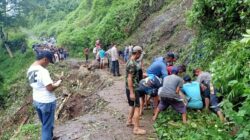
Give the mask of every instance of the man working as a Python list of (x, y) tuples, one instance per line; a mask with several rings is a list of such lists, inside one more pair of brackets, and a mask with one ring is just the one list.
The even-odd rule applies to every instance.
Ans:
[(41, 135), (42, 140), (51, 140), (53, 136), (54, 120), (54, 115), (56, 107), (56, 98), (53, 92), (60, 85), (61, 81), (62, 80), (59, 80), (55, 83), (53, 82), (47, 69), (45, 68), (47, 67), (49, 63), (53, 63), (53, 55), (51, 52), (47, 51), (43, 51), (37, 56), (37, 60), (32, 64), (28, 70), (27, 74), (29, 81), (30, 85), (33, 89), (33, 103), (36, 110), (38, 114), (40, 120), (42, 124), (42, 137)]
[(198, 82), (194, 81), (192, 83), (191, 78), (189, 75), (187, 75), (183, 77), (185, 84), (183, 86), (182, 90), (184, 94), (185, 94), (188, 101), (187, 107), (193, 109), (201, 109), (203, 108), (203, 104), (201, 96), (200, 88), (200, 84)]
[[(154, 75), (163, 79), (165, 77), (168, 75), (167, 68), (168, 63), (170, 63), (174, 62), (174, 54), (172, 53), (168, 53), (164, 56), (166, 57), (160, 57), (156, 58), (153, 62), (148, 68), (146, 72), (147, 74), (147, 76)], [(153, 100), (154, 114), (155, 112), (159, 102), (159, 100), (158, 96), (154, 97), (153, 96)]]
[(179, 70), (175, 67), (173, 67), (172, 70), (172, 75), (165, 77), (163, 83), (163, 87), (160, 88), (158, 92), (158, 94), (160, 98), (160, 102), (153, 117), (153, 120), (157, 120), (156, 119), (160, 111), (164, 111), (166, 109), (171, 105), (177, 112), (182, 114), (182, 119), (183, 123), (186, 123), (187, 119), (186, 112), (186, 107), (183, 101), (181, 101), (181, 98), (179, 94), (181, 88), (183, 84), (183, 80), (178, 76), (177, 77), (178, 71)]
[[(134, 125), (133, 133), (136, 134), (142, 134), (140, 135), (146, 134), (146, 131), (140, 128), (139, 125), (139, 121), (140, 105), (140, 101), (139, 94), (136, 90), (138, 87), (138, 71), (137, 64), (136, 60), (139, 59), (142, 52), (142, 48), (138, 46), (135, 46), (132, 51), (132, 55), (128, 61), (126, 65), (126, 93), (128, 101), (128, 103), (130, 107), (130, 109), (127, 122), (127, 126), (135, 124)], [(134, 122), (131, 121), (134, 120)]]
[(216, 91), (212, 83), (212, 79), (211, 74), (207, 72), (203, 72), (200, 68), (195, 68), (193, 72), (196, 77), (197, 75), (197, 79), (196, 81), (200, 83), (201, 87), (202, 94), (204, 99), (205, 99), (205, 109), (208, 110), (209, 110), (209, 105), (213, 112), (214, 112), (218, 115), (221, 121), (224, 121), (224, 117), (222, 113), (218, 104), (218, 100), (216, 96)]

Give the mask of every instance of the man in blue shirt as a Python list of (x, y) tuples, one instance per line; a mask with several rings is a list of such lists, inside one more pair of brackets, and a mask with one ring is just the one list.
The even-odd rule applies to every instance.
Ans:
[(198, 82), (193, 81), (192, 83), (191, 78), (189, 75), (185, 75), (183, 79), (184, 79), (185, 83), (183, 86), (182, 90), (186, 96), (188, 101), (188, 103), (187, 107), (193, 109), (201, 109), (203, 108), (203, 104), (201, 96), (200, 85)]
[[(167, 53), (165, 57), (159, 57), (155, 59), (154, 59), (153, 63), (149, 66), (146, 72), (147, 74), (147, 76), (156, 76), (160, 78), (164, 79), (164, 77), (168, 76), (167, 68), (167, 64), (172, 63), (173, 63), (175, 59), (174, 59), (175, 57), (173, 53)], [(158, 105), (159, 101), (159, 97), (157, 96), (155, 97), (153, 97), (154, 102), (153, 104), (154, 110), (154, 114), (156, 111), (156, 109)]]
[(100, 58), (100, 68), (103, 69), (104, 67), (105, 51), (101, 48), (98, 53)]
[(174, 60), (174, 55), (173, 53), (169, 53), (164, 57), (160, 57), (155, 59), (152, 64), (151, 64), (147, 70), (147, 75), (155, 75), (162, 78), (166, 77), (168, 74), (167, 69), (167, 65), (168, 63), (172, 63)]

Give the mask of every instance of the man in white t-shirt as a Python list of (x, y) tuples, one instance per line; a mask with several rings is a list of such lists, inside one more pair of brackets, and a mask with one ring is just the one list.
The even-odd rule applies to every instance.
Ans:
[(42, 124), (42, 140), (52, 140), (53, 136), (54, 119), (54, 115), (56, 107), (56, 98), (54, 93), (52, 92), (60, 85), (61, 81), (61, 79), (54, 83), (52, 80), (48, 71), (46, 68), (47, 67), (49, 63), (53, 63), (53, 55), (51, 52), (47, 51), (43, 51), (37, 56), (37, 60), (30, 66), (28, 70), (27, 75), (30, 85), (33, 89), (33, 104), (38, 114), (40, 120)]
[(119, 70), (119, 56), (118, 51), (115, 44), (114, 43), (110, 51), (112, 64), (112, 70), (113, 76), (121, 76)]

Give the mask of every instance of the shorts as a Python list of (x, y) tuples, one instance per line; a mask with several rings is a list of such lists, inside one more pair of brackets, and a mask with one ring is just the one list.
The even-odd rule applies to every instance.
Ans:
[(130, 93), (129, 89), (126, 88), (126, 94), (129, 106), (134, 107), (140, 107), (140, 96), (138, 92), (136, 90), (135, 93), (135, 101), (132, 101), (130, 98)]
[(136, 89), (136, 90), (139, 94), (140, 97), (144, 97), (146, 95), (150, 95), (150, 97), (154, 97), (158, 96), (157, 92), (158, 94), (158, 90), (154, 88), (147, 87), (140, 85), (139, 88)]
[(159, 110), (162, 111), (166, 110), (170, 105), (171, 105), (173, 109), (179, 113), (184, 114), (182, 113), (186, 113), (186, 107), (182, 101), (176, 101), (178, 100), (162, 97), (161, 96), (160, 102), (158, 106)]
[(217, 113), (216, 112), (220, 111), (220, 108), (218, 102), (218, 97), (217, 99), (216, 94), (211, 94), (210, 97), (210, 108), (213, 112)]
[(100, 58), (100, 64), (104, 64), (104, 58)]
[(210, 87), (206, 88), (206, 91), (205, 89), (203, 96), (204, 94), (204, 98), (209, 98), (210, 102), (210, 108), (213, 112), (217, 113), (215, 112), (220, 111), (220, 108), (218, 104), (218, 99), (216, 95), (216, 91), (215, 89), (214, 94), (210, 94), (210, 88), (208, 88)]

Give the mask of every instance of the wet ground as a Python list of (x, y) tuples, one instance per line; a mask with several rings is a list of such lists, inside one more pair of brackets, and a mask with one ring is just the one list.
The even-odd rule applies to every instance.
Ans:
[[(104, 77), (105, 80), (112, 80), (112, 85), (100, 90), (87, 95), (83, 97), (72, 98), (73, 100), (69, 100), (64, 111), (71, 110), (78, 115), (68, 117), (68, 119), (63, 119), (64, 121), (59, 123), (56, 125), (54, 133), (56, 137), (59, 137), (59, 140), (123, 140), (144, 140), (148, 139), (152, 140), (157, 139), (156, 135), (153, 128), (153, 123), (151, 120), (152, 114), (152, 110), (145, 110), (144, 115), (141, 121), (141, 126), (147, 130), (147, 134), (143, 136), (133, 135), (132, 131), (132, 127), (126, 127), (125, 123), (129, 109), (128, 106), (125, 93), (125, 84), (124, 69), (124, 65), (125, 64), (121, 65), (122, 73), (122, 77), (115, 77), (111, 76), (107, 70), (95, 70), (94, 73), (99, 75), (101, 80)], [(84, 107), (79, 107), (78, 103), (79, 104)]]

